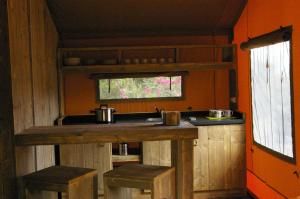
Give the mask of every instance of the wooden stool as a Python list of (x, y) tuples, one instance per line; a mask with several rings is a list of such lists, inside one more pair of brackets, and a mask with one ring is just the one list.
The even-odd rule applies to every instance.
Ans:
[[(26, 197), (31, 198), (39, 198), (35, 191), (39, 192), (44, 191), (66, 192), (66, 199), (97, 199), (98, 195), (97, 191), (98, 187), (97, 173), (96, 170), (91, 169), (70, 167), (60, 166), (54, 166), (29, 174), (23, 177), (24, 190)], [(26, 194), (26, 190), (29, 190), (28, 194)]]
[(125, 165), (108, 172), (104, 173), (104, 199), (131, 199), (131, 190), (127, 188), (134, 188), (151, 190), (151, 199), (175, 199), (175, 168), (169, 167), (158, 166), (142, 165)]

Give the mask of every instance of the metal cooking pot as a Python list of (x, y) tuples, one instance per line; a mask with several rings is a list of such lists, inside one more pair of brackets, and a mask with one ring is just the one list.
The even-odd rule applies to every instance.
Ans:
[(99, 123), (113, 123), (114, 121), (113, 113), (116, 112), (114, 108), (109, 108), (108, 105), (104, 104), (105, 105), (101, 105), (99, 106), (101, 107), (94, 110), (90, 112), (95, 113), (96, 117), (96, 122)]

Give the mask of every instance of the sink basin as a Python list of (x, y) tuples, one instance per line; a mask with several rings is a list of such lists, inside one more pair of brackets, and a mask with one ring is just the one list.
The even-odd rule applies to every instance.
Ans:
[(162, 119), (160, 118), (148, 118), (147, 117), (146, 122), (162, 122)]

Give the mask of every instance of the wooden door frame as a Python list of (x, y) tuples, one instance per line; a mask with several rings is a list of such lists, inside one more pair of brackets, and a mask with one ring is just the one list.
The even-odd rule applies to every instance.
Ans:
[(6, 199), (17, 198), (16, 174), (15, 163), (14, 140), (14, 129), (13, 108), (12, 87), (10, 58), (8, 25), (8, 21), (7, 0), (0, 0), (0, 66), (0, 98), (1, 102), (0, 105), (0, 198)]

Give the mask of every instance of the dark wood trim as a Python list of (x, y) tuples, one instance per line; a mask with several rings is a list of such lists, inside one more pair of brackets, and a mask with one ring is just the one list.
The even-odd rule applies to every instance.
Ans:
[(187, 71), (177, 71), (179, 72), (173, 71), (175, 72), (154, 72), (144, 73), (146, 72), (140, 73), (139, 72), (133, 73), (102, 73), (92, 74), (90, 75), (90, 79), (112, 79), (129, 78), (142, 78), (153, 77), (162, 76), (166, 77), (175, 76), (179, 76), (188, 75), (189, 72)]
[(160, 36), (190, 36), (201, 35), (205, 36), (218, 35), (228, 35), (230, 31), (230, 28), (220, 28), (216, 29), (214, 28), (210, 28), (212, 29), (208, 29), (186, 30), (177, 30), (159, 31), (137, 30), (133, 32), (114, 32), (92, 33), (82, 33), (78, 32), (78, 33), (65, 32), (61, 34), (61, 36), (62, 40), (75, 39), (80, 39), (85, 38), (83, 39), (92, 38), (108, 38), (125, 37), (129, 37)]
[[(243, 11), (246, 6), (248, 2), (248, 0), (241, 0), (243, 1), (240, 5), (240, 6), (239, 10), (234, 18), (234, 20), (232, 26), (233, 28), (235, 26), (243, 12)], [(234, 37), (233, 38), (234, 40)]]
[(230, 69), (231, 69), (235, 68), (232, 62), (219, 62), (217, 63), (183, 63), (161, 64), (141, 64), (119, 65), (101, 65), (79, 66), (66, 66), (62, 68), (62, 72), (65, 74), (70, 73), (84, 73), (88, 74), (99, 73), (135, 73), (140, 72), (138, 73), (147, 72), (167, 72), (176, 71), (178, 72), (183, 71), (206, 70)]
[(99, 47), (93, 47), (65, 48), (60, 48), (60, 51), (63, 53), (72, 51), (70, 52), (82, 51), (80, 52), (87, 51), (114, 51), (112, 50), (116, 51), (121, 50), (121, 51), (128, 50), (144, 50), (163, 49), (182, 49), (189, 48), (187, 49), (194, 48), (231, 48), (235, 46), (235, 44), (197, 44), (193, 45), (163, 45), (151, 46), (153, 45), (147, 46), (117, 46), (103, 47), (105, 46)]
[(246, 42), (241, 43), (240, 47), (241, 47), (242, 50), (247, 50), (255, 48), (257, 48), (269, 45), (275, 44), (280, 42), (287, 41), (291, 40), (292, 34), (292, 26), (288, 26), (286, 27), (280, 27), (279, 29), (269, 33), (253, 38), (251, 38)]
[(0, 47), (1, 51), (0, 58), (0, 97), (1, 101), (0, 106), (0, 158), (0, 198), (6, 199), (17, 198), (16, 178), (15, 165), (14, 138), (13, 140), (14, 130), (13, 107), (12, 88), (11, 75), (10, 54), (9, 45), (8, 22), (7, 4), (7, 0), (0, 0)]

